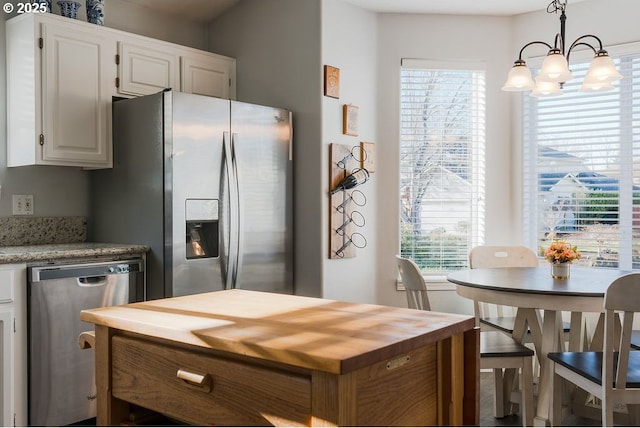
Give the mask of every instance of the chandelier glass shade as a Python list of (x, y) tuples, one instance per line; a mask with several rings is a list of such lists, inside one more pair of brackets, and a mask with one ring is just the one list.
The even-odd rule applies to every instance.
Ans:
[(527, 67), (525, 62), (523, 60), (519, 65), (517, 60), (516, 63), (510, 71), (507, 78), (507, 82), (502, 89), (506, 91), (522, 91), (531, 90), (536, 86), (532, 76), (531, 70)]
[(555, 82), (542, 81), (537, 77), (535, 86), (530, 94), (531, 96), (538, 97), (557, 96), (563, 94), (560, 84), (561, 83)]
[(569, 68), (567, 59), (562, 54), (559, 49), (554, 49), (548, 53), (543, 62), (539, 73), (537, 77), (540, 82), (554, 82), (559, 83), (568, 81), (573, 78), (572, 74)]
[[(569, 67), (569, 60), (572, 50), (578, 46), (590, 48), (594, 53), (594, 57), (580, 89), (582, 91), (606, 91), (615, 89), (614, 84), (624, 77), (617, 71), (613, 60), (603, 48), (602, 41), (595, 35), (584, 35), (575, 40), (570, 46), (565, 55), (565, 29), (567, 0), (552, 0), (547, 9), (548, 13), (560, 11), (561, 32), (555, 35), (554, 46), (542, 41), (534, 41), (526, 44), (520, 51), (519, 56), (509, 73), (502, 89), (506, 91), (531, 91), (531, 96), (543, 96), (562, 95), (562, 85), (574, 78)], [(522, 58), (524, 50), (530, 46), (541, 44), (549, 49), (539, 72), (534, 81), (530, 70)], [(597, 42), (597, 49), (585, 40)]]

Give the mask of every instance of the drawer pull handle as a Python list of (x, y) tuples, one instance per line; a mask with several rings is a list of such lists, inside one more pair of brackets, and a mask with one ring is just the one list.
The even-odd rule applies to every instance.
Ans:
[(410, 361), (410, 355), (406, 355), (395, 359), (388, 362), (386, 366), (387, 370), (393, 370), (398, 368), (401, 367), (406, 364)]
[(210, 392), (212, 388), (212, 380), (210, 374), (205, 374), (203, 375), (190, 372), (182, 369), (178, 369), (177, 373), (177, 377), (183, 380), (189, 385), (196, 386), (205, 391), (206, 392)]

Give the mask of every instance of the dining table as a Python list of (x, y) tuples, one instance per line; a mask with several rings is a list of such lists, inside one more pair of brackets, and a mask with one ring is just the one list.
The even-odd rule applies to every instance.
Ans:
[(568, 350), (573, 351), (584, 350), (585, 340), (589, 335), (585, 321), (585, 313), (603, 313), (604, 296), (609, 285), (617, 278), (632, 271), (581, 266), (571, 266), (569, 279), (552, 278), (550, 267), (546, 265), (537, 267), (515, 267), (470, 269), (451, 272), (446, 279), (456, 285), (457, 294), (475, 301), (508, 306), (517, 308), (512, 337), (522, 343), (528, 331), (531, 335), (540, 367), (540, 376), (538, 390), (537, 408), (534, 420), (534, 426), (548, 426), (551, 406), (551, 389), (553, 385), (553, 368), (547, 357), (547, 353), (566, 350), (562, 334), (562, 312), (570, 313), (570, 328)]

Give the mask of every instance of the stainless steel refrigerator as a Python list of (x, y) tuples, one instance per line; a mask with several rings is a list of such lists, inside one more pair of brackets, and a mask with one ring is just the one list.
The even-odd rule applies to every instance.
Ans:
[(90, 216), (88, 222), (89, 238), (95, 241), (146, 244), (152, 248), (147, 260), (146, 299), (152, 299), (234, 288), (285, 293), (293, 293), (291, 113), (286, 110), (178, 92), (167, 91), (143, 97), (116, 101), (113, 105), (114, 168), (90, 172)]

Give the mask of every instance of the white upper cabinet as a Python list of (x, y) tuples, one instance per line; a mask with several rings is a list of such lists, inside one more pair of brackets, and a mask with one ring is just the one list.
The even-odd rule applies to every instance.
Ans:
[(236, 59), (51, 14), (34, 14), (22, 14), (6, 22), (7, 62), (7, 166), (40, 165), (76, 166), (95, 169), (112, 167), (111, 105), (113, 96), (133, 97), (156, 93), (168, 88), (179, 91), (231, 99), (235, 99)]
[(168, 88), (179, 90), (180, 79), (179, 72), (179, 53), (168, 50), (158, 43), (146, 42), (137, 42), (119, 41), (118, 46), (118, 93), (125, 95), (141, 96), (159, 92)]
[(79, 166), (100, 167), (111, 167), (111, 123), (110, 119), (112, 87), (113, 63), (114, 47), (111, 41), (91, 32), (84, 32), (56, 24), (43, 23), (41, 27), (43, 41), (42, 56), (42, 67), (43, 147), (42, 158), (43, 162), (66, 165), (71, 163)]
[(118, 93), (125, 96), (138, 96), (156, 93), (168, 88), (179, 91), (228, 99), (235, 99), (235, 76), (236, 66), (235, 59), (215, 54), (142, 37), (132, 35), (118, 42)]
[(182, 92), (191, 93), (228, 99), (235, 99), (235, 59), (213, 54), (206, 54), (192, 53), (194, 54), (181, 56), (181, 88)]
[(67, 19), (47, 14), (25, 14), (7, 22), (7, 96), (8, 166), (33, 165), (59, 165), (98, 168), (110, 167), (112, 163), (110, 118), (112, 89), (115, 66), (112, 59), (115, 54), (115, 42), (95, 32), (89, 24), (70, 26)]

